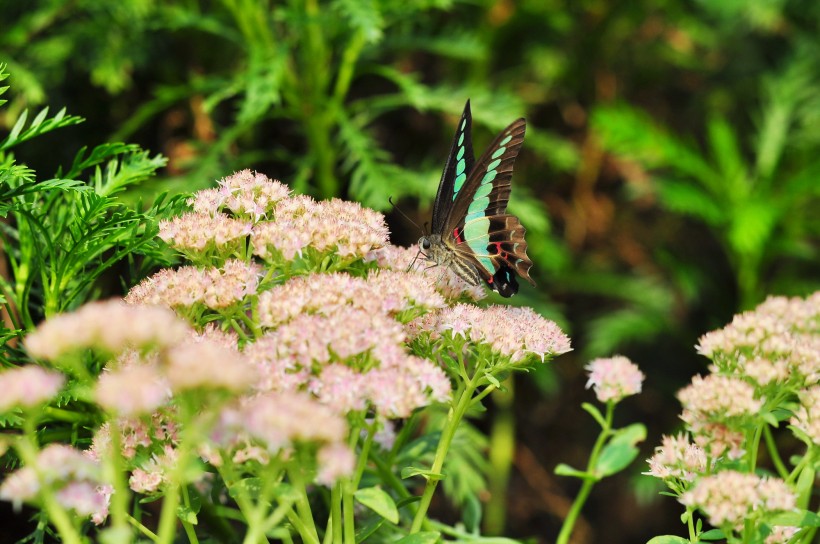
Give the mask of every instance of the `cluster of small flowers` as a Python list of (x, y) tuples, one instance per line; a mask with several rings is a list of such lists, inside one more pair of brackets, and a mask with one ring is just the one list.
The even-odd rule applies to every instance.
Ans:
[(14, 407), (31, 407), (36, 406), (49, 400), (57, 394), (65, 383), (65, 377), (57, 372), (49, 371), (35, 365), (30, 365), (22, 367), (6, 370), (0, 373), (0, 410), (0, 414)]
[(164, 269), (144, 280), (130, 290), (124, 301), (130, 304), (149, 305), (161, 305), (171, 308), (190, 307), (196, 304), (203, 304), (209, 308), (218, 310), (226, 308), (243, 301), (245, 297), (256, 293), (260, 277), (261, 268), (255, 264), (249, 264), (239, 260), (227, 260), (221, 268), (200, 269), (192, 266), (185, 266), (178, 269)]
[(645, 376), (634, 363), (624, 356), (615, 356), (610, 358), (599, 358), (592, 361), (585, 367), (589, 372), (589, 376), (586, 388), (593, 387), (599, 402), (618, 402), (624, 398), (641, 392), (642, 384)]
[(712, 359), (714, 363), (714, 371), (732, 372), (747, 376), (761, 387), (774, 382), (789, 382), (798, 386), (813, 385), (820, 379), (820, 291), (805, 299), (780, 297), (771, 297), (753, 310), (736, 315), (730, 324), (721, 329), (707, 333), (700, 338), (697, 348), (698, 352)]
[(796, 495), (784, 481), (777, 478), (768, 478), (732, 470), (726, 470), (713, 475), (703, 477), (696, 481), (695, 485), (680, 497), (679, 501), (686, 506), (700, 508), (707, 516), (711, 524), (717, 527), (728, 526), (739, 529), (747, 519), (769, 513), (793, 510), (796, 506)]
[(41, 492), (52, 493), (57, 502), (63, 507), (74, 511), (81, 516), (92, 516), (92, 520), (98, 524), (104, 520), (108, 511), (108, 500), (111, 494), (111, 487), (102, 483), (101, 468), (95, 461), (70, 446), (58, 444), (50, 444), (40, 451), (34, 465), (25, 466), (9, 474), (0, 487), (0, 500), (11, 501), (18, 510), (23, 502), (36, 502)]
[(407, 248), (388, 244), (383, 247), (369, 252), (365, 257), (365, 262), (375, 262), (380, 268), (393, 270), (404, 271), (408, 270), (408, 266), (412, 263), (411, 271), (424, 277), (427, 284), (431, 285), (448, 300), (456, 301), (466, 298), (473, 301), (479, 300), (486, 297), (486, 288), (482, 285), (472, 286), (459, 277), (451, 268), (439, 266), (431, 267), (420, 253), (417, 245), (413, 245)]
[(682, 433), (676, 436), (662, 436), (662, 445), (655, 448), (655, 454), (647, 461), (651, 470), (645, 474), (666, 480), (680, 480), (684, 482), (693, 482), (697, 476), (705, 473), (707, 463), (706, 452), (700, 447), (695, 444), (690, 443), (687, 436)]
[(409, 355), (402, 346), (406, 336), (399, 322), (385, 314), (368, 312), (357, 308), (340, 306), (338, 310), (327, 315), (299, 314), (290, 321), (267, 333), (244, 349), (244, 355), (257, 365), (263, 377), (257, 385), (260, 390), (291, 391), (305, 388), (315, 394), (319, 399), (343, 412), (364, 409), (368, 401), (385, 417), (407, 417), (413, 409), (448, 398), (450, 388), (449, 382), (443, 371), (432, 362)]
[(212, 442), (203, 444), (200, 451), (204, 458), (218, 468), (223, 462), (222, 454), (232, 452), (232, 462), (239, 463), (253, 461), (265, 464), (273, 456), (288, 452), (296, 443), (311, 442), (320, 445), (317, 456), (318, 472), (315, 480), (322, 485), (332, 485), (338, 478), (351, 474), (354, 468), (355, 457), (346, 444), (348, 430), (346, 418), (334, 409), (319, 402), (304, 392), (287, 391), (283, 392), (268, 392), (240, 400), (236, 405), (221, 412), (219, 424), (212, 434)]
[(727, 418), (757, 415), (763, 404), (761, 399), (756, 398), (754, 387), (741, 379), (717, 374), (711, 374), (704, 377), (698, 375), (693, 378), (691, 384), (678, 392), (677, 396), (683, 406), (685, 412), (689, 413), (694, 419), (709, 421), (721, 421)]
[(63, 314), (50, 318), (42, 324), (26, 338), (25, 344), (30, 354), (44, 359), (53, 360), (65, 353), (76, 350), (91, 348), (97, 349), (107, 353), (116, 354), (133, 347), (147, 348), (152, 347), (163, 348), (177, 343), (185, 338), (189, 333), (189, 327), (169, 309), (153, 306), (136, 307), (127, 305), (118, 299), (87, 304), (72, 314)]
[(220, 180), (217, 188), (197, 192), (188, 202), (195, 212), (215, 215), (223, 208), (242, 218), (248, 218), (255, 222), (271, 213), (276, 203), (287, 198), (291, 192), (288, 187), (276, 180), (271, 180), (265, 175), (245, 169)]
[(273, 221), (261, 222), (254, 226), (250, 239), (254, 254), (265, 260), (275, 259), (277, 254), (288, 260), (292, 260), (306, 248), (310, 247), (320, 252), (332, 251), (343, 257), (363, 257), (372, 250), (386, 245), (389, 233), (383, 215), (357, 203), (334, 199), (327, 201), (315, 201), (306, 195), (285, 199), (277, 204)]
[(414, 274), (389, 270), (373, 271), (367, 278), (355, 277), (345, 273), (317, 274), (298, 277), (259, 295), (258, 312), (260, 324), (266, 327), (276, 327), (303, 313), (329, 315), (337, 312), (342, 307), (362, 310), (368, 313), (394, 316), (409, 309), (426, 310), (445, 306), (445, 300), (426, 283), (422, 277)]
[(469, 304), (459, 304), (427, 314), (409, 323), (407, 328), (411, 337), (416, 338), (429, 334), (432, 340), (447, 334), (451, 339), (460, 336), (473, 342), (488, 345), (492, 350), (514, 362), (519, 362), (532, 355), (536, 356), (543, 361), (546, 356), (553, 356), (565, 353), (571, 350), (569, 339), (554, 322), (547, 320), (529, 308), (494, 305), (483, 309)]
[(795, 413), (794, 417), (791, 418), (790, 423), (806, 434), (815, 445), (820, 445), (820, 384), (800, 392), (800, 406)]
[(221, 213), (210, 214), (193, 212), (181, 215), (172, 219), (160, 222), (158, 236), (168, 244), (185, 254), (196, 256), (216, 252), (223, 252), (231, 253), (239, 249), (251, 232), (252, 226), (251, 222), (233, 218)]

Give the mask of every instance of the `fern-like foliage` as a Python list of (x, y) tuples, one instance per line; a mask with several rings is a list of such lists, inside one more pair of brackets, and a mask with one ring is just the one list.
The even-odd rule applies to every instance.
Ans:
[[(118, 143), (103, 144), (92, 148), (81, 147), (68, 169), (61, 168), (51, 177), (42, 178), (34, 168), (17, 162), (10, 149), (49, 132), (81, 122), (82, 118), (67, 115), (63, 109), (54, 117), (48, 117), (48, 108), (44, 108), (30, 123), (24, 110), (8, 135), (0, 140), (0, 215), (10, 219), (0, 224), (0, 234), (10, 276), (0, 278), (3, 307), (14, 328), (1, 331), (4, 338), (19, 339), (42, 318), (73, 308), (100, 294), (99, 279), (114, 267), (125, 263), (135, 254), (148, 255), (150, 260), (160, 254), (154, 240), (158, 216), (177, 206), (178, 201), (160, 199), (145, 212), (127, 207), (116, 199), (117, 193), (145, 181), (166, 163), (162, 156), (154, 156), (134, 145)], [(9, 349), (5, 352), (13, 360), (19, 360), (20, 354)], [(0, 65), (0, 77), (5, 78), (5, 67)]]
[[(816, 251), (793, 252), (800, 247), (808, 248), (810, 238), (819, 236), (817, 223), (809, 220), (820, 204), (820, 186), (816, 182), (820, 167), (820, 147), (815, 143), (812, 152), (791, 146), (786, 134), (803, 123), (807, 104), (817, 104), (820, 99), (817, 80), (807, 76), (804, 59), (796, 59), (794, 65), (788, 67), (777, 77), (764, 82), (763, 105), (758, 116), (758, 132), (747, 138), (720, 115), (714, 115), (707, 123), (705, 149), (672, 134), (635, 109), (624, 105), (598, 108), (592, 118), (593, 125), (608, 150), (636, 162), (652, 174), (654, 192), (662, 205), (670, 211), (691, 217), (706, 224), (722, 244), (735, 271), (743, 305), (751, 305), (762, 296), (767, 267), (781, 258), (817, 259)], [(813, 225), (814, 233), (796, 225)]]

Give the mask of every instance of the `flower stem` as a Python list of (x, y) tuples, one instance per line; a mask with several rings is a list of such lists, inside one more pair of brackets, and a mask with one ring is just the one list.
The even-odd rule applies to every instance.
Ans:
[(461, 392), (456, 405), (450, 408), (446, 422), (439, 441), (431, 470), (432, 474), (429, 476), (410, 530), (411, 534), (419, 532), (425, 519), (438, 482), (441, 478), (441, 472), (446, 455), (459, 424), (471, 402), (474, 393), (482, 376), (478, 369)]
[(608, 402), (606, 415), (603, 427), (590, 455), (586, 470), (588, 477), (584, 479), (581, 489), (576, 497), (564, 522), (555, 544), (568, 544), (574, 526), (586, 500), (591, 492), (592, 488), (599, 479), (595, 474), (598, 458), (603, 447), (611, 433), (611, 428), (615, 404), (612, 402)]

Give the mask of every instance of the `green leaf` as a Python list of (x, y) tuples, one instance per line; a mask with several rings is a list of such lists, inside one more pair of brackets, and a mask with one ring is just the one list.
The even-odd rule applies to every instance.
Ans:
[(28, 111), (25, 109), (16, 122), (10, 133), (4, 140), (0, 141), (0, 151), (4, 151), (11, 148), (20, 143), (56, 129), (77, 124), (83, 122), (83, 118), (76, 116), (66, 116), (66, 112), (65, 108), (61, 109), (53, 118), (47, 120), (48, 108), (47, 106), (35, 117), (28, 129), (24, 129), (28, 116)]
[(767, 519), (767, 523), (771, 526), (815, 527), (820, 527), (820, 516), (810, 511), (802, 510), (791, 512), (782, 512), (774, 515)]
[(402, 538), (395, 542), (397, 544), (434, 544), (440, 540), (441, 533), (432, 531), (423, 531), (421, 532), (415, 533)]
[(439, 480), (444, 479), (444, 475), (439, 473), (435, 473), (428, 469), (424, 469), (417, 467), (411, 467), (413, 466), (402, 469), (401, 474), (401, 478), (405, 479), (417, 476), (421, 476), (429, 481), (430, 479)]
[(194, 525), (198, 524), (197, 515), (191, 508), (184, 505), (179, 505), (177, 509), (177, 517), (184, 522)]
[(395, 503), (390, 495), (378, 487), (371, 487), (357, 490), (354, 494), (354, 498), (360, 503), (369, 508), (392, 523), (398, 524), (399, 520), (399, 514)]
[(646, 435), (646, 428), (641, 424), (633, 424), (617, 433), (603, 449), (595, 467), (595, 472), (598, 476), (603, 477), (609, 476), (622, 470), (628, 466), (640, 453), (639, 449), (635, 447), (635, 444), (645, 439)]
[(691, 181), (679, 180), (664, 176), (656, 177), (656, 187), (658, 198), (665, 207), (674, 212), (694, 217), (712, 226), (717, 226), (728, 222), (727, 210), (716, 202), (714, 196), (708, 193)]
[(595, 476), (587, 472), (576, 469), (564, 463), (560, 463), (555, 467), (554, 472), (556, 475), (574, 477), (581, 479), (596, 479)]
[(770, 200), (749, 201), (738, 203), (732, 211), (732, 220), (728, 234), (728, 240), (734, 250), (740, 254), (757, 255), (761, 252), (769, 240), (781, 211), (776, 201)]
[[(722, 530), (718, 529), (711, 529), (700, 534), (700, 539), (708, 541), (724, 540), (726, 537)], [(700, 521), (699, 519), (698, 531), (700, 527)]]
[(605, 427), (606, 423), (604, 416), (600, 412), (597, 407), (589, 403), (584, 402), (582, 405), (582, 409), (589, 413), (598, 423), (602, 428)]
[(647, 544), (683, 544), (688, 543), (691, 541), (682, 537), (671, 535), (663, 535), (652, 538)]
[(720, 118), (712, 118), (708, 124), (709, 142), (715, 162), (718, 164), (721, 174), (724, 179), (724, 191), (732, 201), (742, 199), (746, 197), (750, 188), (746, 174), (744, 162), (737, 139), (730, 125), (724, 120)]
[(493, 375), (489, 372), (484, 372), (484, 376), (487, 381), (498, 389), (502, 388), (501, 382)]

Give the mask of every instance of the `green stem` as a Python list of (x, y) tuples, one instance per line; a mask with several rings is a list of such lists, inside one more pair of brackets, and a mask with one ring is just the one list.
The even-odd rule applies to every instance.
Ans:
[(331, 513), (330, 526), (325, 535), (324, 544), (329, 544), (332, 542), (341, 542), (343, 538), (342, 505), (342, 482), (338, 482), (332, 487), (331, 494)]
[(506, 513), (507, 491), (509, 476), (515, 449), (515, 422), (512, 410), (512, 404), (514, 397), (512, 379), (507, 379), (507, 391), (496, 390), (493, 396), (496, 412), (493, 420), (489, 438), (489, 458), (491, 470), (489, 474), (489, 489), (490, 499), (486, 506), (484, 520), (484, 532), (489, 535), (502, 533), (506, 523)]
[(439, 441), (431, 470), (431, 475), (429, 476), (410, 530), (411, 534), (419, 532), (425, 519), (438, 482), (441, 478), (442, 467), (454, 435), (468, 407), (481, 378), (480, 365), (465, 387), (462, 389), (456, 405), (450, 408), (446, 422)]
[(586, 472), (589, 476), (584, 479), (582, 486), (562, 526), (561, 530), (555, 544), (567, 544), (575, 524), (586, 501), (594, 485), (600, 479), (595, 473), (599, 455), (611, 433), (611, 428), (615, 404), (612, 402), (608, 402), (606, 416), (602, 430), (593, 448), (587, 465)]
[(146, 537), (155, 542), (158, 540), (158, 536), (153, 532), (146, 527), (135, 518), (129, 515), (127, 521)]
[(785, 480), (789, 476), (789, 471), (783, 462), (778, 450), (769, 426), (764, 424), (763, 434), (769, 455), (780, 477)]
[(300, 525), (303, 529), (299, 531), (303, 539), (307, 542), (319, 544), (318, 532), (315, 526), (311, 509), (307, 496), (307, 492), (300, 464), (297, 462), (291, 465), (287, 471), (295, 491), (300, 495), (296, 501), (296, 511), (301, 522)]
[(111, 482), (114, 492), (111, 497), (111, 510), (112, 526), (118, 534), (127, 534), (128, 520), (129, 516), (128, 509), (130, 493), (125, 476), (126, 473), (122, 463), (121, 431), (116, 416), (109, 419), (110, 438), (111, 442), (109, 454), (105, 456), (105, 463), (104, 468), (107, 481)]
[(70, 544), (82, 544), (82, 538), (73, 523), (68, 513), (56, 499), (52, 489), (47, 483), (38, 464), (38, 449), (36, 443), (36, 424), (31, 414), (25, 414), (23, 424), (24, 434), (16, 444), (17, 452), (25, 465), (33, 468), (39, 480), (43, 485), (39, 493), (39, 498), (48, 516), (49, 520), (57, 530), (63, 543)]
[[(198, 544), (198, 539), (194, 528), (192, 524), (184, 519), (181, 519), (181, 522), (185, 531), (189, 541), (193, 544)], [(188, 491), (187, 486), (182, 485), (181, 489), (182, 493), (183, 503), (190, 511), (191, 508), (190, 498)]]

